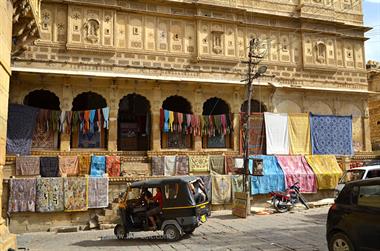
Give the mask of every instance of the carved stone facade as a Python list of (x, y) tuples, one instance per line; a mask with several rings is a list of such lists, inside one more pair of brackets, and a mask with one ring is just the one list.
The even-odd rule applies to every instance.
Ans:
[[(370, 124), (371, 134), (371, 139), (372, 147), (374, 151), (380, 151), (380, 99), (379, 95), (372, 95), (369, 101)], [(380, 63), (375, 61), (368, 61), (367, 66), (368, 76), (368, 80), (369, 88), (371, 91), (379, 93), (380, 89)]]

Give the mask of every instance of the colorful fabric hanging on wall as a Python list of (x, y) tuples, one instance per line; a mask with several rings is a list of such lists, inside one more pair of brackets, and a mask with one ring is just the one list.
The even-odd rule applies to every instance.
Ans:
[(225, 161), (224, 156), (220, 155), (222, 156), (210, 156), (209, 158), (210, 170), (212, 174), (221, 175), (225, 174)]
[(192, 134), (195, 136), (201, 136), (200, 119), (198, 115), (191, 114), (187, 114), (165, 110), (161, 108), (160, 117), (160, 122), (161, 130), (166, 133), (172, 132), (186, 134)]
[(313, 193), (317, 192), (317, 182), (316, 177), (314, 173), (308, 164), (303, 156), (276, 156), (278, 162), (285, 175), (285, 187), (287, 188), (292, 185), (298, 181), (300, 184), (300, 189), (301, 193)]
[(101, 208), (108, 207), (108, 203), (109, 203), (108, 199), (109, 183), (109, 179), (105, 177), (89, 177), (88, 184), (88, 208)]
[(254, 172), (253, 171), (253, 159), (263, 159), (263, 168), (264, 176), (251, 176), (251, 195), (260, 194), (267, 194), (272, 191), (285, 191), (285, 181), (284, 174), (275, 157), (276, 156), (260, 155), (256, 156), (250, 156), (249, 165), (250, 173)]
[(120, 157), (118, 156), (107, 156), (106, 159), (106, 164), (107, 172), (109, 177), (116, 177), (120, 176), (120, 172), (121, 166)]
[(280, 114), (265, 112), (264, 115), (265, 120), (266, 138), (266, 148), (267, 154), (289, 154), (289, 144), (288, 121), (288, 114)]
[(352, 127), (352, 116), (343, 116), (321, 115), (317, 115), (311, 114), (310, 117), (311, 131), (312, 153), (315, 154), (323, 154), (346, 155), (353, 155)]
[(243, 192), (244, 188), (244, 184), (243, 175), (233, 175), (231, 176), (232, 186), (232, 198), (234, 198), (234, 194), (237, 192)]
[(17, 156), (16, 159), (16, 175), (25, 176), (40, 175), (40, 157), (38, 156)]
[(318, 184), (318, 190), (329, 189), (335, 189), (339, 181), (339, 180), (343, 173), (339, 166), (335, 156), (333, 155), (309, 155), (304, 157), (312, 169), (316, 176)]
[(86, 211), (88, 207), (88, 178), (86, 177), (65, 177), (64, 179), (63, 177), (64, 187), (64, 209), (69, 212), (72, 211)]
[(78, 163), (78, 156), (59, 156), (59, 170), (60, 176), (76, 176), (79, 174)]
[(189, 171), (189, 158), (186, 156), (176, 156), (176, 175), (188, 175)]
[(58, 157), (40, 157), (40, 173), (42, 177), (58, 177), (59, 175), (59, 164)]
[(62, 178), (37, 178), (36, 201), (36, 212), (57, 212), (64, 211), (63, 180)]
[(209, 201), (212, 201), (212, 179), (210, 175), (206, 175), (204, 176), (197, 176), (200, 177), (202, 179), (207, 195)]
[(7, 129), (7, 133), (6, 150), (8, 154), (15, 154), (26, 155), (30, 154), (32, 143), (33, 133), (35, 129), (36, 122), (37, 116), (39, 110), (35, 108), (27, 106), (22, 105), (10, 104), (8, 112)]
[(208, 172), (209, 170), (209, 157), (206, 155), (192, 155), (194, 156), (189, 156), (189, 168), (191, 173), (202, 172)]
[(9, 192), (8, 211), (9, 213), (18, 212), (35, 212), (36, 190), (36, 178), (24, 178), (22, 179), (9, 179)]
[(83, 175), (88, 175), (90, 174), (91, 156), (89, 155), (79, 155), (78, 158), (78, 163), (79, 175), (85, 176)]
[(220, 115), (204, 115), (200, 116), (201, 120), (201, 130), (202, 136), (210, 136), (208, 137), (219, 135), (224, 135), (229, 134), (233, 132), (233, 114), (222, 114)]
[(124, 157), (121, 157), (121, 176), (126, 177), (146, 177), (151, 175), (151, 169), (149, 163), (133, 162)]
[(233, 156), (225, 156), (225, 164), (226, 174), (234, 174), (235, 170), (235, 163), (234, 163), (235, 161)]
[(164, 175), (167, 176), (175, 176), (176, 172), (176, 168), (175, 170), (176, 165), (175, 160), (176, 160), (176, 156), (164, 156)]
[(104, 175), (106, 170), (106, 160), (105, 156), (92, 156), (91, 161), (91, 168), (90, 175), (92, 176), (96, 176), (100, 177)]
[(152, 175), (155, 176), (163, 176), (164, 174), (164, 166), (165, 168), (164, 161), (165, 161), (163, 156), (153, 156), (152, 159)]
[[(250, 115), (250, 128), (249, 132), (250, 138), (248, 145), (250, 155), (251, 154), (265, 154), (266, 152), (266, 135), (265, 131), (264, 114), (262, 113), (255, 113)], [(241, 141), (242, 145), (243, 141)], [(240, 151), (243, 152), (243, 150)]]
[(310, 127), (310, 121), (309, 114), (305, 113), (295, 113), (291, 114), (288, 114), (289, 133), (289, 137), (290, 153), (293, 154), (311, 154), (311, 150)]
[(231, 203), (231, 197), (232, 189), (231, 176), (229, 175), (212, 175), (212, 204), (227, 204)]

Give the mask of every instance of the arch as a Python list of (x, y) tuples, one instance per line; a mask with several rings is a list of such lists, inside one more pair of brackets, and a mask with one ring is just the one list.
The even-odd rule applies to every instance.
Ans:
[(290, 100), (283, 100), (275, 107), (274, 112), (281, 113), (301, 113), (302, 111), (301, 107), (296, 103)]
[(35, 90), (30, 92), (24, 97), (23, 104), (26, 105), (35, 107), (43, 109), (54, 110), (60, 110), (60, 101), (57, 95), (54, 93), (50, 91), (42, 89), (38, 89), (40, 90)]
[(314, 113), (312, 114), (327, 115), (332, 115), (333, 113), (333, 112), (329, 105), (321, 101), (316, 101), (318, 102), (314, 102), (309, 108), (309, 112)]
[(230, 113), (230, 108), (228, 104), (222, 99), (215, 97), (211, 98), (210, 98), (204, 102), (203, 106), (203, 110), (202, 115), (215, 115), (226, 114)]
[(170, 111), (183, 113), (192, 114), (192, 107), (190, 102), (182, 96), (175, 95), (167, 98), (163, 101), (162, 108), (166, 110), (170, 110)]
[[(267, 107), (261, 102), (254, 99), (251, 99), (251, 112), (265, 112), (267, 111)], [(241, 112), (246, 112), (247, 110), (248, 103), (247, 100), (241, 105)]]
[(151, 116), (150, 103), (147, 98), (141, 95), (134, 93), (127, 95), (120, 99), (119, 105), (118, 116), (118, 150), (131, 151), (145, 151), (150, 149), (150, 140), (149, 136), (151, 131)]
[(102, 108), (107, 107), (107, 103), (105, 98), (102, 96), (94, 92), (88, 91), (90, 92), (84, 92), (80, 94), (75, 97), (72, 103), (72, 111), (77, 111), (90, 110)]
[(342, 105), (338, 112), (339, 115), (343, 115), (347, 116), (352, 115), (354, 117), (360, 117), (362, 116), (362, 112), (358, 106), (353, 104), (345, 104), (343, 105)]

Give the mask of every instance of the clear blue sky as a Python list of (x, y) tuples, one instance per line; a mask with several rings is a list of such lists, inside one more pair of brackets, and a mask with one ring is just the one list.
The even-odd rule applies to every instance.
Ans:
[(373, 27), (373, 29), (366, 33), (366, 37), (371, 38), (365, 43), (366, 55), (366, 61), (371, 60), (375, 60), (380, 62), (380, 0), (363, 0), (363, 8), (364, 20), (365, 26)]

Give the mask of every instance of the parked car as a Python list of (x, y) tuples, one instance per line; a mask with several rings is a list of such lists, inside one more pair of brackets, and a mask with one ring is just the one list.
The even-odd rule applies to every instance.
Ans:
[(380, 250), (380, 177), (370, 179), (348, 182), (340, 193), (335, 202), (331, 207), (328, 213), (326, 228), (326, 234), (329, 250), (334, 251), (343, 250), (347, 251), (360, 250)]
[(380, 165), (374, 165), (372, 166), (367, 166), (355, 168), (345, 171), (338, 184), (335, 189), (335, 199), (348, 181), (349, 182), (358, 180), (362, 180), (372, 178), (380, 177)]

